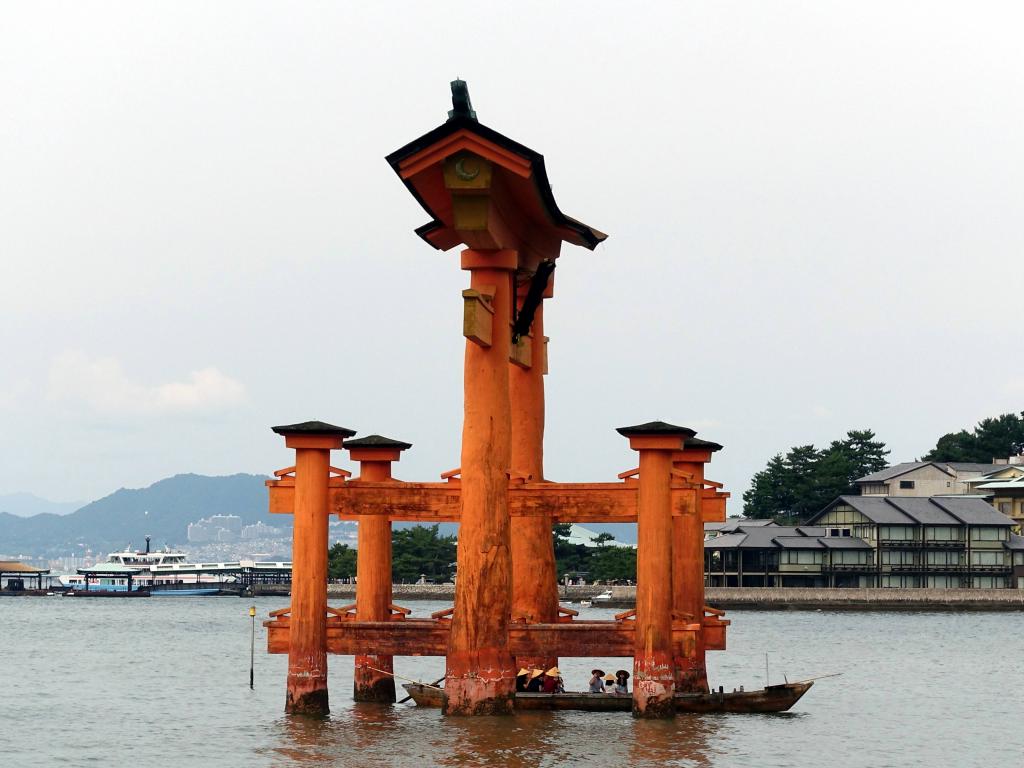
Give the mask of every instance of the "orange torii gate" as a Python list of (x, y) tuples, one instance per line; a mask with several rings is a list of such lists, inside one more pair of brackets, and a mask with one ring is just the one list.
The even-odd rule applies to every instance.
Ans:
[[(355, 432), (317, 421), (274, 428), (296, 452), (296, 463), (269, 482), (271, 511), (295, 513), (293, 596), (291, 608), (273, 612), (268, 627), (268, 651), (289, 654), (287, 712), (327, 712), (326, 653), (356, 655), (355, 698), (394, 702), (391, 660), (394, 655), (444, 655), (446, 659), (446, 714), (486, 714), (511, 712), (516, 663), (549, 664), (558, 656), (634, 656), (634, 714), (652, 717), (670, 716), (673, 691), (707, 690), (703, 651), (724, 648), (726, 620), (703, 604), (703, 520), (724, 520), (725, 494), (703, 479), (703, 466), (720, 446), (695, 439), (693, 430), (657, 422), (619, 429), (640, 456), (640, 468), (623, 473), (617, 483), (552, 483), (543, 476), (544, 376), (547, 369), (547, 339), (542, 332), (543, 300), (553, 295), (552, 271), (563, 241), (593, 249), (606, 235), (562, 214), (555, 204), (541, 156), (477, 122), (464, 83), (455, 80), (449, 121), (387, 157), (389, 162), (433, 219), (416, 232), (442, 251), (463, 243), (462, 267), (470, 272), (470, 288), (464, 292), (465, 398), (461, 468), (444, 474), (442, 483), (405, 483), (391, 477), (391, 465), (410, 445), (378, 436), (347, 441)], [(639, 523), (637, 608), (608, 621), (582, 621), (558, 605), (551, 526), (556, 521)], [(455, 608), (416, 620), (391, 602), (391, 524), (393, 520), (460, 523)], [(356, 604), (339, 608), (326, 607), (327, 514), (360, 522)], [(358, 479), (330, 466), (330, 451), (344, 445), (361, 467)]]

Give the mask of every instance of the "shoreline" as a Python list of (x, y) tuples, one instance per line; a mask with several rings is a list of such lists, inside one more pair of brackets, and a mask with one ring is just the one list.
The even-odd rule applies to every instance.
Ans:
[[(724, 610), (880, 610), (893, 611), (916, 610), (943, 610), (1024, 611), (1024, 589), (929, 589), (873, 588), (869, 589), (789, 588), (762, 588), (708, 587), (706, 591), (706, 604)], [(454, 585), (411, 585), (397, 584), (392, 587), (394, 600), (454, 600)], [(560, 602), (567, 604), (594, 597), (610, 589), (603, 585), (559, 587)], [(611, 600), (601, 601), (597, 605), (619, 609), (634, 608), (636, 588), (632, 586), (611, 586)], [(330, 584), (328, 588), (329, 597), (355, 598), (355, 585)], [(273, 592), (263, 592), (264, 586), (256, 594), (287, 593), (287, 587), (277, 586)]]
[[(924, 589), (878, 588), (866, 589), (723, 587), (708, 587), (706, 591), (706, 605), (723, 610), (794, 611), (984, 611), (993, 612), (1024, 611), (1024, 589)], [(635, 608), (635, 586), (559, 586), (559, 603), (569, 606), (611, 590), (611, 599), (596, 602), (594, 606), (619, 610)], [(395, 584), (393, 588), (393, 601), (454, 601), (454, 584), (429, 585)], [(287, 597), (290, 593), (290, 584), (257, 584), (250, 587), (242, 594), (235, 590), (208, 597)], [(355, 601), (355, 584), (328, 584), (329, 599)], [(45, 595), (46, 591), (26, 590), (18, 592), (10, 592), (0, 590), (0, 597), (35, 597)], [(123, 595), (107, 596), (113, 599)]]

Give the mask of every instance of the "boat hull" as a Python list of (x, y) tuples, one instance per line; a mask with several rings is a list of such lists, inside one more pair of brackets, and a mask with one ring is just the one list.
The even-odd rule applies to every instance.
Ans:
[[(712, 713), (724, 712), (737, 713), (771, 713), (788, 711), (814, 684), (810, 681), (769, 686), (759, 690), (702, 694), (677, 694), (674, 699), (677, 712)], [(538, 710), (611, 711), (632, 711), (632, 696), (626, 694), (580, 693), (547, 694), (539, 693), (516, 693), (515, 708), (523, 711)], [(404, 688), (417, 706), (439, 708), (444, 704), (444, 690), (418, 684), (404, 684)]]
[(149, 594), (153, 597), (175, 597), (198, 596), (207, 596), (220, 594), (221, 590), (218, 586), (209, 588), (168, 589), (152, 589)]

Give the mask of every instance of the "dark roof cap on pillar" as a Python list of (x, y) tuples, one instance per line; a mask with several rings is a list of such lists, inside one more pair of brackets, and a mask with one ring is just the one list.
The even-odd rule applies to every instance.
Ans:
[(654, 421), (643, 424), (633, 426), (618, 428), (616, 430), (620, 435), (628, 437), (632, 436), (649, 435), (681, 435), (691, 439), (697, 433), (689, 428), (670, 424), (660, 421)]
[(272, 431), (280, 435), (339, 435), (344, 438), (354, 436), (356, 432), (347, 428), (337, 426), (320, 421), (313, 420), (289, 425), (273, 426)]
[(470, 119), (476, 121), (478, 116), (472, 106), (467, 83), (459, 78), (450, 83), (451, 87), (453, 109), (448, 112), (448, 119), (451, 120), (457, 117)]
[(347, 449), (385, 448), (402, 451), (411, 448), (412, 444), (392, 439), (378, 435), (371, 435), (361, 438), (346, 440), (343, 445)]
[(712, 452), (716, 452), (723, 449), (723, 445), (714, 442), (691, 436), (686, 439), (684, 448), (703, 448)]

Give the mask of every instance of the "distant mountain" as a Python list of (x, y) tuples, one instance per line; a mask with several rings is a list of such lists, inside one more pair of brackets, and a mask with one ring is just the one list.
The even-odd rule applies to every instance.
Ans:
[(216, 514), (237, 514), (245, 525), (261, 521), (271, 525), (281, 525), (280, 516), (268, 514), (268, 498), (263, 476), (244, 474), (219, 477), (184, 474), (165, 479), (143, 489), (122, 489), (66, 515), (45, 513), (26, 518), (0, 512), (0, 554), (57, 555), (83, 551), (87, 548), (97, 551), (112, 551), (129, 545), (142, 546), (145, 535), (150, 535), (154, 546), (183, 544), (186, 540), (188, 523)]
[(0, 495), (0, 512), (5, 512), (15, 516), (26, 517), (45, 513), (59, 515), (65, 515), (73, 512), (83, 506), (83, 502), (55, 502), (27, 493), (15, 493), (11, 494)]
[[(68, 514), (45, 512), (26, 518), (0, 510), (0, 555), (56, 556), (83, 552), (86, 548), (96, 552), (114, 551), (131, 545), (143, 547), (145, 535), (151, 535), (153, 547), (184, 545), (186, 541), (188, 523), (216, 514), (235, 514), (247, 525), (260, 521), (277, 527), (290, 524), (290, 516), (272, 515), (268, 512), (268, 495), (263, 476), (247, 474), (214, 477), (183, 473), (141, 489), (121, 489)], [(594, 531), (612, 533), (621, 543), (636, 543), (636, 524), (609, 524), (587, 523), (586, 527)], [(440, 525), (441, 535), (457, 534), (457, 524), (445, 523)], [(407, 527), (418, 523), (396, 523), (396, 528)]]

